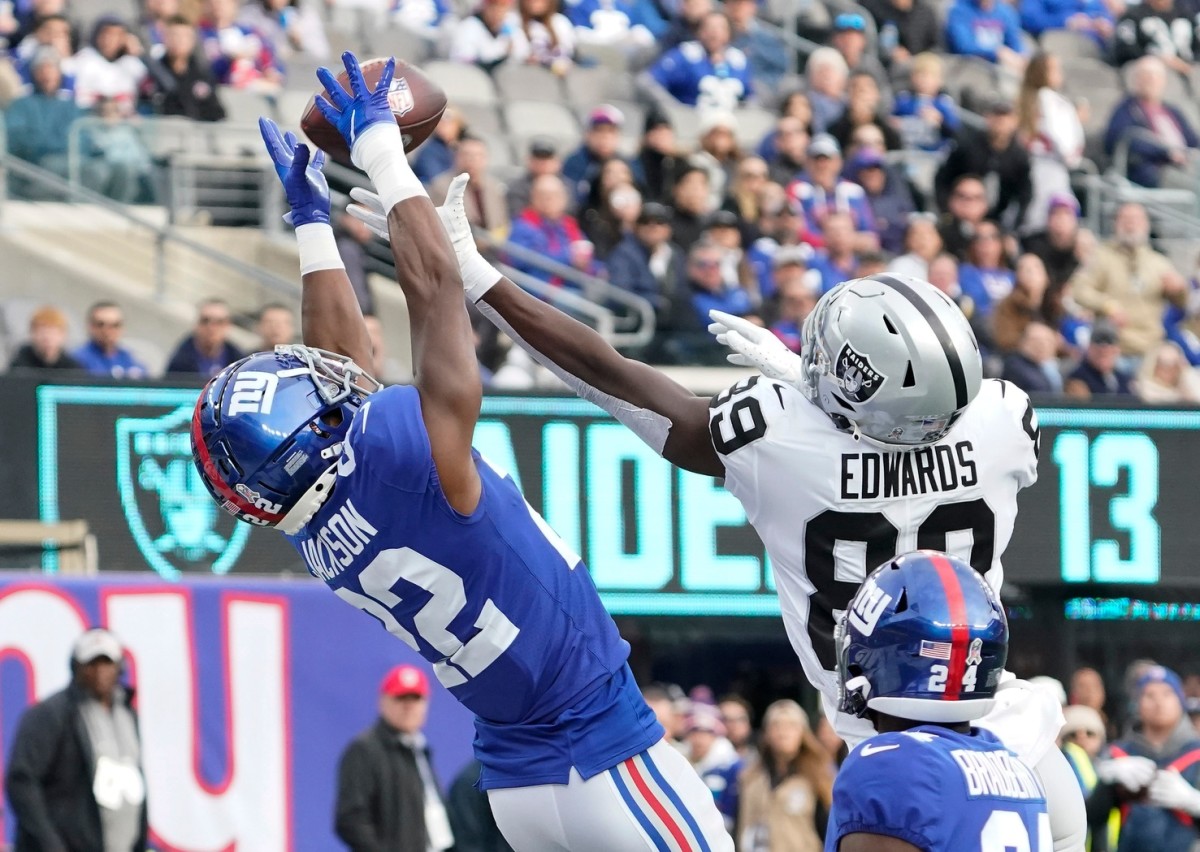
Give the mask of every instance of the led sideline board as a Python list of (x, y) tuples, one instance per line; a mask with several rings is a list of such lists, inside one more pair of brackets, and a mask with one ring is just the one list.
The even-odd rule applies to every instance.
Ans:
[[(530, 502), (587, 562), (610, 609), (617, 614), (690, 615), (776, 615), (778, 609), (769, 562), (739, 503), (714, 479), (674, 470), (623, 427), (590, 404), (568, 397), (487, 397), (474, 442), (492, 463), (511, 472)], [(153, 570), (167, 579), (195, 573), (305, 574), (303, 564), (278, 533), (237, 524), (210, 500), (191, 464), (187, 425), (198, 390), (134, 386), (41, 386), (37, 388), (39, 505), (42, 519), (87, 518), (96, 532), (104, 570)], [(1200, 475), (1200, 411), (1069, 408), (1038, 408), (1042, 430), (1039, 484), (1022, 492), (1017, 527), (1004, 559), (1007, 579), (1028, 584), (1134, 583), (1200, 587), (1194, 560), (1200, 541), (1193, 518)], [(56, 569), (52, 552), (43, 558), (47, 571)]]

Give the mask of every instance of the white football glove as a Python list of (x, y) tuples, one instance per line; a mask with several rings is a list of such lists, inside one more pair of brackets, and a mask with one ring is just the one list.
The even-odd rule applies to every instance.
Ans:
[(766, 376), (798, 387), (802, 376), (802, 361), (776, 335), (769, 330), (736, 316), (716, 310), (710, 310), (709, 315), (713, 322), (709, 324), (708, 331), (714, 335), (719, 343), (734, 351), (726, 357), (734, 365), (756, 368)]
[(350, 190), (350, 195), (356, 203), (348, 204), (346, 210), (349, 215), (365, 224), (374, 234), (386, 242), (390, 242), (390, 234), (388, 229), (386, 213), (383, 209), (382, 201), (376, 192), (363, 188), (355, 187)]
[[(464, 172), (455, 178), (448, 189), (443, 205), (437, 208), (438, 216), (455, 252), (466, 296), (476, 303), (503, 276), (478, 253), (471, 225), (467, 219), (463, 197), (470, 177)], [(352, 188), (351, 197), (358, 203), (347, 206), (348, 214), (361, 221), (373, 232), (386, 241), (390, 240), (387, 222), (387, 213), (378, 194), (362, 188)]]
[(1120, 785), (1133, 793), (1149, 786), (1158, 772), (1158, 765), (1148, 758), (1136, 756), (1127, 756), (1098, 762), (1095, 767), (1096, 775), (1102, 782)]
[(1175, 770), (1162, 770), (1156, 774), (1149, 788), (1149, 801), (1153, 804), (1169, 810), (1182, 810), (1194, 816), (1200, 815), (1200, 791), (1195, 788)]

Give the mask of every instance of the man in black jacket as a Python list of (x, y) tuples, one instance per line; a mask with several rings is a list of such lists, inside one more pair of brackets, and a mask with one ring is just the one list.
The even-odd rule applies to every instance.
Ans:
[(225, 111), (218, 97), (216, 80), (204, 55), (196, 51), (197, 33), (195, 26), (182, 16), (173, 16), (165, 22), (164, 43), (152, 49), (147, 66), (149, 71), (146, 87), (151, 105), (158, 115), (180, 116), (199, 121), (219, 121), (225, 118)]
[(72, 684), (33, 706), (22, 717), (8, 761), (5, 784), (17, 824), (14, 852), (142, 852), (146, 849), (147, 815), (136, 718), (131, 705), (131, 692), (118, 683), (122, 653), (119, 641), (107, 630), (93, 629), (80, 636), (72, 651)]
[(953, 149), (936, 174), (935, 189), (939, 208), (945, 209), (952, 188), (958, 178), (964, 175), (976, 175), (983, 180), (989, 203), (987, 218), (1001, 223), (1003, 230), (1012, 231), (1024, 219), (1025, 211), (1032, 197), (1029, 155), (1017, 138), (1017, 121), (1011, 101), (996, 97), (985, 109), (986, 130), (982, 131), (963, 126), (956, 137)]
[(430, 764), (427, 746), (422, 731), (428, 712), (429, 682), (423, 671), (409, 664), (391, 669), (381, 684), (378, 722), (353, 740), (342, 755), (339, 768), (335, 826), (338, 836), (354, 852), (439, 852), (453, 847), (454, 840), (445, 807)]

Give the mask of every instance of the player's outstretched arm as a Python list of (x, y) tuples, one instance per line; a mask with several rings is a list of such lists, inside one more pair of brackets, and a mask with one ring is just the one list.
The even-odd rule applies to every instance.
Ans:
[(475, 510), (482, 487), (471, 452), (471, 442), (481, 406), (482, 388), (474, 346), (474, 336), (462, 297), (462, 283), (454, 253), (431, 201), (406, 160), (401, 134), (387, 100), (395, 62), (389, 59), (373, 91), (367, 86), (356, 58), (348, 51), (342, 56), (353, 93), (347, 94), (327, 68), (319, 69), (318, 76), (332, 100), (317, 96), (317, 106), (348, 143), (353, 162), (365, 171), (378, 191), (386, 216), (398, 281), (406, 297), (410, 320), (415, 384), (420, 394), (423, 416), (442, 489), (450, 505), (463, 514)]
[[(461, 174), (452, 183), (444, 205), (437, 210), (455, 251), (467, 297), (477, 304), (482, 313), (567, 384), (578, 395), (607, 411), (673, 464), (698, 473), (719, 476), (725, 471), (712, 445), (708, 425), (708, 400), (697, 396), (652, 367), (622, 356), (593, 330), (523, 291), (479, 256), (462, 201), (468, 178)], [(386, 239), (383, 214), (387, 204), (372, 193), (354, 189), (351, 194), (358, 203), (347, 210)]]
[(296, 228), (302, 276), (302, 323), (304, 344), (347, 356), (366, 369), (372, 362), (370, 341), (358, 302), (344, 268), (330, 223), (330, 202), (328, 185), (322, 171), (326, 155), (320, 150), (310, 159), (309, 147), (299, 143), (292, 132), (284, 133), (271, 119), (259, 118), (259, 128), (285, 192), (291, 210), (285, 218)]

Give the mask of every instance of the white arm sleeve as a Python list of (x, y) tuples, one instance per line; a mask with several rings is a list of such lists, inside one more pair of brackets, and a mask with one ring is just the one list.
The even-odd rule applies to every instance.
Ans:
[(652, 411), (638, 407), (598, 390), (559, 366), (548, 356), (536, 350), (518, 334), (500, 314), (483, 300), (474, 303), (482, 314), (536, 360), (561, 380), (579, 397), (598, 406), (627, 427), (658, 454), (662, 455), (672, 423), (667, 417)]
[(1045, 792), (1055, 852), (1084, 852), (1087, 832), (1085, 805), (1080, 785), (1072, 769), (1060, 750), (1056, 748), (1048, 751), (1034, 768), (1042, 783)]

